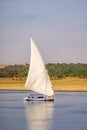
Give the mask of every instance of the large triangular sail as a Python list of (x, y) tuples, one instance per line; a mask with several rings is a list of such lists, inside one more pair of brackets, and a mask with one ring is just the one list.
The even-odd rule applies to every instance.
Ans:
[(49, 77), (47, 70), (45, 66), (42, 58), (39, 51), (36, 46), (34, 41), (33, 40), (31, 36), (30, 40), (31, 46), (31, 55), (30, 64), (28, 76), (25, 84), (25, 88), (29, 88), (27, 89), (32, 90), (38, 93), (43, 94), (49, 96), (50, 96), (54, 95), (54, 91)]

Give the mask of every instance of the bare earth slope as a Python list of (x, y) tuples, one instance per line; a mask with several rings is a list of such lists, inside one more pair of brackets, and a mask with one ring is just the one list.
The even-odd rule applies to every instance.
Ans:
[[(57, 80), (52, 80), (52, 83), (55, 91), (87, 91), (87, 79), (72, 78), (65, 78)], [(15, 80), (7, 78), (3, 79), (5, 78), (2, 79), (1, 77), (0, 82), (0, 90), (27, 90), (24, 88), (25, 80), (23, 79), (15, 79)]]

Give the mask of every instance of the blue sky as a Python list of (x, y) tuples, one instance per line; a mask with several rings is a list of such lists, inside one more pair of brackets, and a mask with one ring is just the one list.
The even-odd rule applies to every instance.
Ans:
[(32, 36), (36, 43), (42, 55), (45, 62), (46, 63), (50, 62), (61, 63), (87, 63), (87, 0), (0, 0), (0, 64), (20, 64), (29, 63), (30, 55), (30, 53), (29, 34), (32, 34)]

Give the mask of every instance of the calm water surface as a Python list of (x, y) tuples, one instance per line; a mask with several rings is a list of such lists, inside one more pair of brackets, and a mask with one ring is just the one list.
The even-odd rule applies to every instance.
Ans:
[(87, 130), (87, 93), (73, 93), (69, 92), (67, 93), (59, 92), (55, 94), (55, 101), (54, 103), (50, 102), (24, 102), (23, 99), (28, 93), (29, 92), (17, 91), (0, 91), (0, 130)]

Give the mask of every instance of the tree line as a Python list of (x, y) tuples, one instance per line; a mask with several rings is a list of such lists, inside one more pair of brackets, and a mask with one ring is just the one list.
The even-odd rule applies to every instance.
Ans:
[[(76, 77), (83, 78), (87, 78), (87, 64), (80, 63), (74, 64), (76, 63), (65, 64), (67, 63), (49, 63), (45, 65), (47, 66), (46, 67), (48, 71), (49, 75), (51, 79), (55, 79), (67, 77)], [(0, 78), (26, 78), (28, 73), (29, 68), (29, 64), (24, 64), (26, 65), (11, 65), (7, 66), (4, 68), (0, 68)]]

